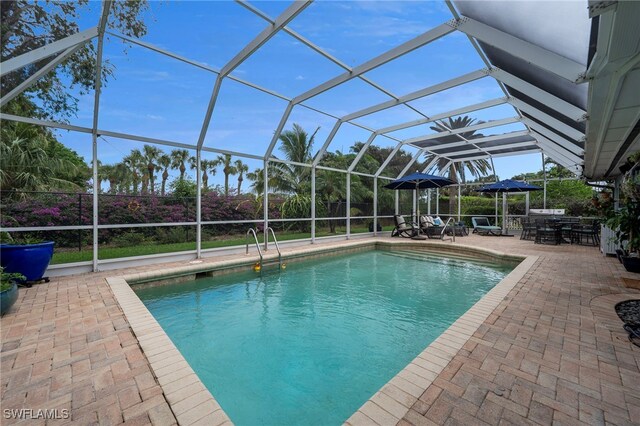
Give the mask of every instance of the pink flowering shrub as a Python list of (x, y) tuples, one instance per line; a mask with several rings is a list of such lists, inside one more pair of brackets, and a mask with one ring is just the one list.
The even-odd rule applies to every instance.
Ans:
[[(3, 198), (0, 213), (0, 222), (3, 227), (36, 227), (92, 225), (93, 194), (83, 193), (79, 194), (59, 193), (37, 193), (22, 201)], [(196, 199), (191, 197), (153, 196), (138, 196), (102, 194), (98, 197), (99, 225), (196, 222)], [(243, 195), (226, 197), (215, 192), (209, 192), (202, 195), (202, 221), (236, 221), (262, 219), (261, 207), (252, 196)], [(91, 230), (82, 232), (52, 231), (37, 231), (37, 238), (56, 241), (58, 247), (78, 247), (78, 235), (83, 234), (85, 239), (91, 237)], [(128, 228), (100, 229), (99, 236), (101, 244), (109, 244), (115, 238), (134, 229)], [(214, 227), (217, 235), (245, 232), (249, 225), (245, 224), (227, 224)], [(147, 228), (135, 228), (135, 232), (139, 232), (153, 239), (157, 230), (156, 226)], [(270, 203), (270, 218), (280, 218), (279, 204)]]

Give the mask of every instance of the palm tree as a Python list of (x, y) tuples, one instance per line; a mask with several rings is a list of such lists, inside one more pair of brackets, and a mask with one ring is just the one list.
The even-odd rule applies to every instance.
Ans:
[(132, 183), (133, 194), (138, 194), (138, 184), (141, 175), (140, 170), (143, 165), (144, 158), (142, 154), (139, 149), (133, 149), (129, 155), (123, 158), (123, 163), (128, 168)]
[(229, 192), (229, 175), (236, 175), (237, 171), (232, 163), (232, 156), (229, 154), (223, 154), (225, 155), (218, 156), (215, 161), (216, 165), (222, 165), (223, 167), (222, 169), (225, 176), (224, 182), (224, 186), (225, 196), (228, 196)]
[(217, 172), (216, 165), (217, 167), (217, 162), (214, 160), (201, 160), (202, 177), (203, 189), (208, 190), (208, 177), (207, 171), (210, 171), (211, 176), (215, 176)]
[(18, 196), (24, 199), (24, 191), (48, 191), (62, 189), (76, 190), (80, 189), (79, 185), (72, 181), (79, 171), (77, 167), (70, 161), (66, 159), (53, 157), (47, 153), (47, 147), (50, 142), (45, 136), (38, 136), (28, 139), (19, 138), (3, 132), (0, 144), (0, 190), (5, 191), (11, 191), (10, 196)]
[[(217, 169), (216, 171), (217, 161), (215, 160), (211, 160), (201, 159), (200, 164), (201, 169), (202, 173), (201, 180), (202, 178), (202, 189), (208, 190), (208, 170), (211, 174), (211, 176), (215, 176)], [(190, 166), (190, 169), (195, 170), (197, 167), (197, 159), (194, 155), (188, 158), (188, 162)]]
[(149, 145), (143, 145), (143, 154), (146, 165), (147, 163), (147, 168), (149, 184), (149, 191), (153, 194), (155, 190), (155, 170), (157, 166), (157, 162), (162, 152), (159, 148)]
[(122, 163), (118, 163), (111, 165), (99, 165), (98, 176), (101, 181), (108, 181), (110, 186), (109, 193), (111, 194), (115, 194), (122, 191), (122, 185), (126, 182), (128, 173), (128, 169), (126, 165)]
[(115, 179), (112, 183), (112, 179), (114, 167), (115, 166), (107, 164), (105, 165), (99, 163), (98, 168), (98, 179), (99, 183), (98, 188), (100, 188), (102, 182), (109, 182), (110, 188), (109, 193), (115, 193)]
[(241, 195), (241, 188), (244, 177), (243, 179), (244, 174), (248, 172), (248, 166), (245, 164), (239, 159), (235, 161), (235, 165), (234, 167), (236, 170), (238, 174), (238, 181), (237, 196)]
[(247, 178), (253, 182), (250, 187), (253, 192), (259, 195), (262, 194), (264, 187), (264, 174), (263, 169), (257, 168), (252, 172), (248, 172), (246, 175)]
[[(293, 162), (302, 163), (310, 163), (312, 159), (312, 152), (315, 136), (319, 129), (319, 126), (309, 138), (308, 134), (299, 124), (293, 124), (293, 130), (283, 131), (279, 138), (281, 142), (280, 150), (284, 153), (286, 159)], [(273, 175), (275, 189), (288, 193), (300, 194), (307, 191), (309, 184), (311, 168), (302, 166), (278, 163), (273, 163), (270, 170), (270, 175)]]
[(180, 179), (183, 181), (186, 170), (186, 163), (190, 161), (190, 156), (189, 151), (182, 149), (175, 149), (170, 153), (171, 161), (171, 167), (180, 171)]
[[(457, 167), (451, 162), (447, 171), (447, 178), (460, 182), (465, 182), (465, 168), (472, 176), (477, 177), (485, 175), (492, 170), (490, 162), (486, 159), (478, 159), (474, 160), (460, 161)], [(458, 129), (468, 127), (477, 121), (467, 116), (452, 119), (450, 116), (447, 123), (442, 122), (430, 127), (433, 130), (439, 132), (446, 132), (450, 129)], [(455, 191), (452, 186), (449, 190), (449, 213), (453, 212), (456, 207)], [(483, 134), (476, 134), (474, 130), (456, 134), (468, 140), (483, 137)], [(456, 142), (460, 140), (456, 135), (448, 135), (437, 139), (441, 143)], [(440, 172), (450, 162), (445, 158), (439, 157), (436, 166)], [(435, 158), (435, 154), (425, 154), (425, 162), (429, 163)]]
[(163, 154), (158, 157), (157, 165), (163, 168), (162, 180), (161, 187), (161, 196), (165, 196), (166, 183), (169, 176), (168, 170), (171, 165), (171, 160), (170, 156), (166, 154)]

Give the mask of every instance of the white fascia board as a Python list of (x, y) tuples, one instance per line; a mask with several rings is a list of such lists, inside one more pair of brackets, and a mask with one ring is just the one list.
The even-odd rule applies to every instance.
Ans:
[(68, 49), (78, 44), (84, 43), (97, 36), (99, 28), (97, 26), (72, 35), (46, 45), (39, 48), (3, 62), (0, 72), (2, 76), (35, 62), (57, 53)]
[(586, 66), (509, 34), (465, 16), (461, 16), (461, 19), (455, 23), (457, 29), (462, 32), (510, 54), (520, 58), (531, 64), (544, 69), (575, 83), (580, 83), (585, 81), (584, 77), (586, 70)]
[(447, 118), (464, 114), (475, 111), (489, 108), (507, 103), (507, 97), (502, 97), (474, 104), (435, 115), (428, 118), (415, 120), (387, 127), (383, 128), (377, 130), (379, 134), (384, 134), (428, 123)]
[(495, 68), (492, 77), (501, 82), (519, 91), (566, 116), (574, 121), (579, 122), (586, 120), (587, 115), (586, 111), (567, 102), (534, 85), (523, 80), (499, 68)]
[(472, 72), (411, 93), (401, 97), (396, 100), (392, 100), (381, 103), (347, 115), (341, 118), (344, 121), (348, 121), (374, 113), (398, 105), (455, 87), (471, 82), (490, 75), (490, 70), (484, 69), (480, 69)]
[(409, 162), (398, 175), (396, 179), (402, 178), (401, 177), (406, 174), (411, 167), (417, 160), (425, 151), (424, 149), (421, 149), (417, 151)]
[(343, 122), (340, 120), (338, 120), (332, 129), (327, 139), (318, 152), (313, 160), (312, 164), (314, 167), (318, 165), (319, 161), (321, 160), (325, 153), (328, 147), (332, 141)]
[(444, 136), (474, 131), (483, 129), (488, 128), (496, 127), (521, 121), (520, 120), (520, 117), (511, 117), (509, 118), (494, 120), (462, 128), (457, 128), (437, 133), (430, 135), (421, 136), (405, 140), (404, 143), (408, 144), (425, 141), (438, 138)]
[(352, 162), (348, 169), (349, 172), (353, 172), (353, 171), (359, 162), (366, 152), (373, 141), (378, 135), (376, 132), (373, 132), (368, 139), (356, 156)]
[(529, 128), (539, 134), (544, 135), (548, 139), (552, 141), (566, 150), (570, 151), (576, 155), (580, 156), (584, 155), (584, 149), (576, 145), (572, 142), (568, 140), (538, 123), (532, 120), (523, 117), (522, 122), (526, 124)]
[(311, 89), (293, 99), (293, 103), (299, 103), (326, 91), (334, 87), (359, 76), (401, 56), (432, 42), (454, 31), (451, 24), (444, 23), (428, 31), (423, 34), (396, 47), (354, 68), (350, 72), (346, 72)]
[(40, 78), (77, 51), (85, 44), (82, 42), (66, 50), (41, 68), (27, 79), (17, 86), (7, 94), (0, 99), (0, 107), (6, 105), (11, 100), (26, 90), (38, 81)]
[(602, 72), (604, 68), (608, 63), (610, 43), (611, 43), (611, 37), (615, 27), (615, 13), (606, 13), (599, 16), (598, 27), (598, 34), (596, 48), (596, 52), (590, 64), (586, 74), (588, 78), (594, 78)]
[(541, 147), (546, 151), (550, 151), (562, 156), (568, 160), (572, 161), (574, 163), (582, 163), (583, 161), (581, 157), (572, 152), (568, 150), (563, 146), (558, 144), (544, 135), (532, 129), (530, 134), (535, 137)]
[(553, 128), (577, 141), (584, 141), (585, 137), (584, 133), (539, 110), (523, 101), (516, 98), (509, 98), (509, 103), (520, 110), (523, 111)]
[(266, 28), (248, 44), (233, 58), (221, 69), (220, 74), (223, 78), (231, 72), (249, 57), (276, 34), (281, 29), (285, 26), (307, 7), (311, 4), (312, 0), (305, 0), (303, 1), (295, 1), (283, 12), (277, 17), (274, 24), (270, 25)]
[(400, 149), (402, 146), (401, 142), (395, 146), (395, 147), (388, 156), (379, 168), (375, 173), (374, 176), (377, 177), (379, 176), (389, 163)]

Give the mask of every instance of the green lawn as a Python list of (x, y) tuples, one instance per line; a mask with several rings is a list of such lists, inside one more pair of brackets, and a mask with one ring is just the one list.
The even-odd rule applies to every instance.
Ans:
[[(99, 248), (99, 259), (110, 259), (186, 251), (195, 250), (196, 246), (195, 242), (189, 242), (169, 244), (161, 244), (151, 243), (128, 247), (103, 247)], [(60, 264), (87, 261), (92, 261), (92, 252), (89, 247), (87, 250), (79, 251), (54, 252), (51, 264)], [(235, 238), (202, 242), (202, 249), (237, 246), (241, 246), (245, 244), (245, 236), (239, 236)], [(278, 241), (283, 241), (299, 239), (310, 239), (311, 233), (293, 232), (287, 233), (276, 233)], [(327, 230), (320, 230), (316, 232), (316, 237), (321, 237), (333, 235), (344, 235), (347, 231), (343, 228), (338, 228), (336, 233), (332, 234)], [(352, 227), (351, 232), (354, 234), (368, 232), (368, 227)], [(393, 226), (387, 226), (382, 228), (387, 231), (393, 230)], [(260, 237), (259, 241), (264, 242)]]

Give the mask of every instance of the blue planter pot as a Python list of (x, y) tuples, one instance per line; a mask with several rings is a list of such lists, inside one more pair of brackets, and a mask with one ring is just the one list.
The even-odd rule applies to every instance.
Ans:
[(26, 277), (26, 281), (36, 281), (41, 280), (48, 266), (53, 254), (54, 242), (50, 241), (37, 244), (18, 245), (8, 244), (0, 244), (0, 263), (6, 273), (20, 273)]
[(11, 288), (7, 290), (0, 292), (0, 315), (4, 315), (11, 307), (16, 301), (18, 297), (18, 289), (17, 285), (14, 281)]

